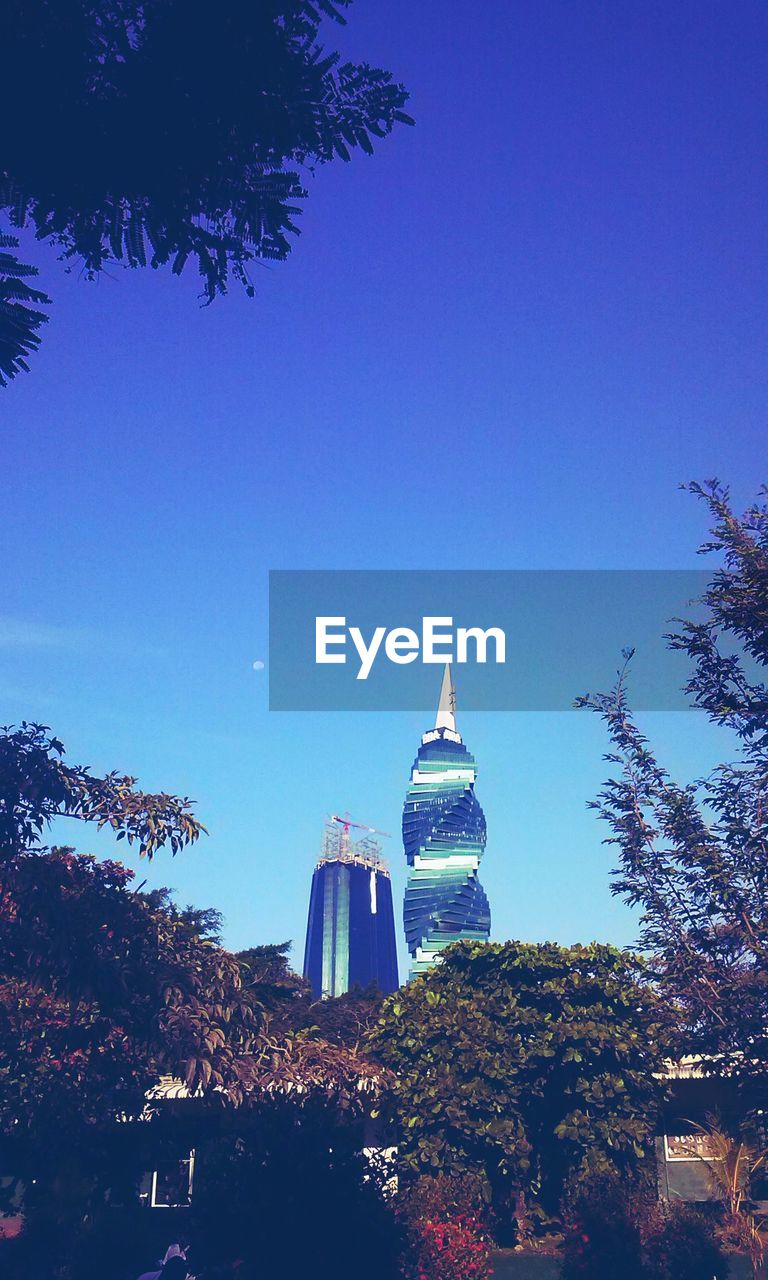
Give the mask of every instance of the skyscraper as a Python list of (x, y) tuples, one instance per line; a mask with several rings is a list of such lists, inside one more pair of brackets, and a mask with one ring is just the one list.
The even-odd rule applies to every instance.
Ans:
[(351, 822), (334, 818), (326, 825), (321, 855), (313, 874), (305, 948), (304, 975), (310, 982), (314, 998), (341, 995), (355, 985), (365, 987), (374, 981), (385, 995), (398, 987), (396, 946), (391, 881), (377, 842), (369, 837), (352, 842), (349, 833)]
[(435, 728), (424, 734), (414, 764), (404, 806), (402, 825), (404, 849), (409, 868), (404, 904), (404, 925), (408, 949), (412, 958), (411, 975), (432, 967), (447, 944), (462, 939), (488, 940), (491, 921), (488, 900), (476, 873), (487, 841), (485, 817), (473, 790), (477, 772), (473, 756), (468, 752), (456, 727), (454, 690), (450, 664), (445, 666)]

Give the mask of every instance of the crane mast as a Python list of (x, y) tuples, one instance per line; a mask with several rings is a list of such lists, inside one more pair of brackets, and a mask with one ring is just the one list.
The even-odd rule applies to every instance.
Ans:
[[(360, 864), (388, 873), (388, 869), (382, 857), (380, 840), (390, 838), (389, 834), (369, 825), (353, 820), (349, 814), (344, 815), (332, 814), (328, 816), (324, 832), (319, 863), (338, 861)], [(350, 834), (351, 829), (365, 834), (353, 840)]]

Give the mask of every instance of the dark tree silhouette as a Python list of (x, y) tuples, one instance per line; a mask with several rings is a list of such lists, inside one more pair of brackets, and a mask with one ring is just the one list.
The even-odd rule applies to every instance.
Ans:
[(31, 287), (28, 280), (38, 274), (36, 268), (20, 262), (12, 250), (18, 247), (18, 238), (8, 235), (0, 235), (0, 386), (5, 386), (19, 371), (28, 371), (27, 357), (38, 348), (40, 341), (39, 328), (49, 317), (37, 307), (50, 303), (50, 299), (44, 293)]
[[(318, 43), (322, 18), (342, 22), (351, 0), (193, 0), (7, 0), (0, 11), (0, 120), (14, 124), (4, 131), (0, 153), (0, 206), (15, 227), (32, 226), (37, 237), (59, 246), (64, 258), (79, 262), (91, 278), (115, 261), (129, 267), (170, 265), (176, 275), (192, 260), (200, 273), (206, 302), (226, 291), (231, 276), (253, 293), (247, 265), (255, 259), (283, 260), (288, 254), (308, 176), (317, 165), (360, 148), (367, 152), (399, 122), (412, 123), (403, 110), (408, 94), (387, 71), (345, 61)], [(0, 308), (0, 369), (6, 379), (25, 367), (24, 356), (34, 344)], [(41, 317), (29, 314), (33, 333)]]
[(384, 998), (374, 982), (363, 988), (355, 986), (341, 996), (327, 998), (314, 1002), (307, 1011), (307, 1022), (317, 1029), (317, 1033), (326, 1041), (355, 1050), (363, 1045), (368, 1034), (373, 1028), (380, 1014)]
[(309, 983), (291, 969), (288, 954), (292, 945), (290, 941), (278, 944), (262, 944), (237, 953), (243, 985), (249, 990), (265, 1011), (272, 1036), (278, 1036), (298, 1030), (303, 1026), (309, 1002)]
[(671, 648), (686, 653), (692, 665), (685, 691), (714, 724), (731, 730), (740, 745), (734, 761), (720, 764), (709, 776), (685, 784), (676, 782), (663, 767), (632, 714), (624, 670), (611, 694), (582, 697), (578, 702), (598, 713), (607, 725), (612, 747), (606, 759), (617, 768), (593, 805), (610, 826), (608, 842), (619, 851), (612, 891), (642, 909), (640, 943), (650, 956), (653, 973), (665, 996), (678, 1007), (685, 1049), (709, 1056), (731, 1073), (763, 1072), (768, 1046), (768, 689), (764, 678), (768, 660), (768, 509), (765, 490), (742, 518), (733, 511), (727, 490), (716, 481), (686, 486), (707, 505), (713, 522), (711, 538), (701, 548), (702, 553), (719, 552), (722, 559), (703, 596), (705, 621), (679, 621), (677, 631), (666, 637)]
[(41, 837), (56, 817), (67, 817), (110, 828), (118, 839), (137, 845), (139, 854), (150, 859), (162, 846), (168, 846), (174, 854), (197, 839), (206, 830), (192, 812), (192, 801), (165, 793), (147, 794), (135, 789), (136, 778), (111, 771), (102, 778), (93, 775), (88, 767), (64, 763), (64, 745), (43, 726), (24, 722), (18, 727), (0, 727), (0, 865), (10, 862), (21, 853), (45, 851)]

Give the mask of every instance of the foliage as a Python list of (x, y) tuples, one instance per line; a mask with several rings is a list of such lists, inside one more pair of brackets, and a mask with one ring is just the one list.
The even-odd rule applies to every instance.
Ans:
[(0, 1045), (0, 1128), (38, 1127), (55, 1137), (67, 1133), (71, 1124), (95, 1124), (126, 1110), (142, 1110), (144, 1089), (164, 1070), (183, 1075), (191, 1089), (221, 1087), (238, 1097), (237, 1058), (253, 1044), (257, 1005), (243, 990), (237, 961), (203, 934), (220, 923), (215, 914), (175, 908), (166, 889), (144, 896), (129, 889), (134, 874), (118, 863), (76, 855), (71, 849), (45, 849), (42, 834), (56, 816), (69, 816), (107, 826), (149, 857), (165, 842), (175, 851), (196, 838), (203, 828), (190, 812), (190, 802), (166, 794), (148, 795), (134, 789), (134, 779), (114, 772), (98, 779), (86, 768), (63, 764), (64, 745), (41, 725), (24, 725), (0, 733)]
[(644, 971), (639, 961), (605, 945), (563, 947), (512, 942), (504, 944), (459, 943), (444, 951), (444, 962), (388, 999), (369, 1043), (372, 1054), (395, 1072), (393, 1095), (401, 1130), (400, 1154), (410, 1170), (460, 1176), (468, 1170), (482, 1175), (497, 1205), (528, 1189), (551, 1212), (556, 1211), (564, 1185), (596, 1168), (632, 1169), (644, 1159), (651, 1142), (659, 1088), (653, 1074), (662, 1057), (666, 1016), (649, 989), (639, 985)]
[(64, 816), (94, 823), (99, 829), (108, 826), (119, 840), (126, 839), (129, 845), (137, 844), (139, 854), (150, 859), (165, 844), (175, 853), (196, 840), (205, 829), (191, 812), (191, 800), (166, 794), (145, 794), (135, 789), (136, 778), (112, 772), (99, 779), (87, 767), (64, 764), (64, 745), (43, 725), (22, 723), (19, 727), (0, 727), (0, 864), (21, 853), (42, 850), (41, 835), (56, 817)]
[(280, 1038), (263, 1033), (253, 1052), (239, 1062), (239, 1073), (245, 1087), (252, 1093), (270, 1094), (276, 1091), (285, 1091), (309, 1098), (322, 1095), (334, 1099), (338, 1107), (362, 1114), (378, 1096), (391, 1085), (391, 1072), (351, 1049), (308, 1037), (300, 1031)]
[(405, 1229), (406, 1247), (403, 1259), (403, 1275), (412, 1280), (439, 1280), (468, 1276), (485, 1277), (489, 1275), (490, 1259), (487, 1205), (484, 1200), (481, 1181), (470, 1174), (461, 1177), (441, 1175), (400, 1180), (397, 1199), (397, 1214)]
[(720, 1233), (722, 1240), (726, 1247), (734, 1249), (748, 1257), (752, 1270), (753, 1280), (757, 1280), (764, 1276), (765, 1240), (764, 1236), (765, 1220), (752, 1213), (742, 1210), (736, 1217), (726, 1221)]
[(705, 1165), (713, 1193), (722, 1204), (725, 1217), (723, 1235), (736, 1249), (743, 1250), (750, 1258), (754, 1275), (758, 1275), (762, 1266), (765, 1249), (759, 1223), (749, 1209), (751, 1177), (766, 1163), (768, 1151), (761, 1150), (742, 1133), (735, 1136), (726, 1131), (717, 1115), (709, 1115), (704, 1125), (692, 1124), (693, 1129), (706, 1137), (707, 1153), (698, 1154), (698, 1159)]
[(11, 1169), (36, 1191), (23, 1248), (33, 1250), (55, 1237), (62, 1248), (116, 1177), (115, 1143), (121, 1117), (136, 1118), (144, 1111), (146, 1091), (165, 1072), (184, 1077), (190, 1090), (238, 1100), (243, 1096), (239, 1059), (256, 1044), (260, 1028), (259, 1008), (242, 986), (238, 962), (209, 938), (219, 921), (215, 914), (174, 907), (166, 889), (147, 894), (132, 890), (133, 873), (122, 865), (43, 845), (43, 833), (56, 816), (69, 816), (110, 828), (149, 857), (165, 842), (175, 850), (195, 839), (203, 828), (191, 814), (189, 802), (166, 794), (146, 795), (133, 788), (134, 779), (114, 773), (98, 779), (87, 769), (63, 764), (63, 744), (40, 725), (25, 725), (0, 733), (0, 1137)]
[(288, 957), (291, 941), (278, 944), (264, 944), (236, 953), (243, 983), (265, 1012), (272, 1036), (285, 1035), (298, 1029), (303, 1023), (309, 1000), (309, 984), (290, 968)]
[(145, 1090), (164, 1072), (183, 1076), (191, 1089), (221, 1087), (237, 1098), (243, 1093), (237, 1060), (253, 1045), (258, 1027), (258, 1009), (245, 997), (234, 957), (192, 932), (184, 919), (130, 891), (131, 872), (117, 863), (77, 855), (66, 849), (55, 849), (48, 855), (22, 855), (0, 870), (0, 1130), (17, 1135), (23, 1127), (40, 1140), (70, 1143), (83, 1125), (111, 1124), (119, 1113), (138, 1114), (143, 1108)]
[[(344, 60), (318, 43), (322, 18), (343, 22), (350, 0), (231, 0), (216, 8), (201, 0), (6, 0), (0, 13), (0, 118), (14, 123), (5, 131), (0, 162), (0, 204), (16, 227), (33, 226), (36, 236), (59, 246), (65, 259), (79, 260), (90, 277), (116, 262), (133, 267), (169, 265), (178, 276), (190, 260), (197, 265), (206, 302), (225, 292), (231, 275), (252, 294), (248, 262), (286, 259), (308, 176), (316, 166), (360, 149), (367, 153), (400, 122), (412, 123), (403, 110), (408, 94), (387, 72)], [(24, 335), (6, 324), (0, 340), (10, 350), (17, 339), (16, 366), (5, 359), (10, 374), (23, 365)]]
[(378, 1019), (384, 998), (374, 982), (365, 988), (355, 986), (341, 996), (328, 998), (312, 1003), (307, 1014), (308, 1022), (324, 1040), (356, 1051), (364, 1045), (366, 1038)]
[(487, 1204), (484, 1197), (482, 1180), (469, 1172), (460, 1176), (428, 1175), (402, 1180), (399, 1194), (398, 1211), (404, 1222), (413, 1223), (423, 1220), (443, 1218), (474, 1218), (485, 1223), (487, 1215)]
[(284, 1038), (303, 1032), (328, 1044), (348, 1049), (355, 1054), (361, 1053), (368, 1033), (378, 1017), (384, 998), (374, 983), (365, 988), (355, 986), (340, 996), (311, 1001), (310, 983), (291, 969), (288, 956), (292, 943), (287, 942), (279, 944), (263, 944), (237, 953), (243, 981), (265, 1011), (271, 1036)]
[(768, 1151), (759, 1152), (756, 1146), (743, 1135), (735, 1137), (725, 1130), (717, 1116), (711, 1114), (704, 1125), (692, 1123), (693, 1130), (706, 1137), (707, 1154), (698, 1154), (698, 1159), (705, 1165), (713, 1190), (731, 1217), (738, 1216), (744, 1206), (744, 1200), (749, 1198), (749, 1179), (765, 1162)]
[(572, 1198), (566, 1216), (566, 1232), (564, 1242), (562, 1280), (645, 1280), (641, 1234), (634, 1207), (632, 1191), (613, 1176), (603, 1174), (584, 1183)]
[(131, 1107), (139, 1109), (144, 1088), (163, 1070), (182, 1074), (191, 1088), (223, 1087), (238, 1096), (237, 1057), (252, 1041), (253, 1003), (244, 999), (236, 960), (197, 932), (215, 922), (209, 915), (175, 909), (165, 890), (143, 897), (129, 888), (133, 873), (113, 861), (98, 862), (64, 849), (47, 851), (40, 838), (53, 819), (62, 815), (109, 827), (149, 857), (167, 841), (175, 852), (203, 831), (185, 800), (133, 790), (133, 779), (114, 772), (97, 779), (85, 768), (64, 764), (62, 743), (37, 724), (24, 724), (0, 735), (0, 1038), (3, 1043), (0, 1126), (24, 1124), (65, 1133), (68, 1119), (91, 1124)]
[(143, 897), (129, 889), (134, 874), (119, 864), (76, 855), (69, 849), (47, 850), (40, 839), (55, 816), (69, 816), (107, 826), (149, 857), (165, 842), (175, 851), (196, 838), (203, 828), (190, 812), (190, 802), (166, 794), (146, 795), (133, 788), (134, 779), (114, 773), (96, 779), (87, 768), (63, 764), (63, 744), (42, 726), (23, 724), (0, 734), (0, 1075), (0, 1129), (39, 1128), (61, 1137), (73, 1124), (93, 1124), (142, 1105), (144, 1089), (163, 1071), (182, 1073), (191, 1089), (219, 1086), (238, 1094), (236, 1059), (253, 1042), (254, 1004), (245, 998), (236, 961), (198, 932), (214, 923), (209, 914), (175, 909), (164, 890)]
[[(168, 1105), (155, 1097), (160, 1076), (180, 1077), (194, 1097), (197, 1116), (228, 1116), (227, 1101), (243, 1104), (237, 1113), (280, 1114), (282, 1139), (297, 1158), (320, 1108), (358, 1129), (389, 1074), (341, 1044), (332, 1045), (301, 1031), (288, 1034), (277, 1016), (284, 1007), (308, 1007), (305, 983), (287, 968), (286, 945), (254, 948), (236, 958), (219, 946), (220, 917), (216, 911), (174, 905), (167, 889), (133, 890), (133, 873), (122, 864), (43, 845), (45, 828), (58, 816), (78, 817), (123, 835), (149, 857), (165, 842), (178, 849), (202, 831), (186, 800), (135, 791), (132, 779), (114, 773), (97, 779), (86, 769), (63, 765), (63, 745), (39, 725), (23, 725), (0, 735), (0, 1146), (4, 1165), (26, 1184), (27, 1229), (14, 1251), (22, 1275), (39, 1273), (89, 1277), (107, 1237), (108, 1202), (135, 1204), (137, 1176), (157, 1159)], [(332, 1124), (311, 1159), (337, 1168), (328, 1147)], [(258, 1149), (259, 1177), (268, 1180)], [(363, 1190), (361, 1207), (374, 1192)]]
[(712, 1221), (700, 1210), (690, 1205), (677, 1202), (668, 1206), (659, 1223), (659, 1228), (648, 1241), (646, 1247), (646, 1263), (649, 1280), (723, 1280), (729, 1273), (728, 1263), (717, 1241)]
[(760, 1070), (768, 1052), (768, 827), (768, 689), (760, 676), (768, 662), (768, 507), (760, 500), (740, 519), (732, 512), (728, 491), (716, 482), (688, 487), (707, 504), (714, 523), (711, 539), (700, 549), (723, 557), (704, 595), (705, 621), (683, 621), (668, 639), (669, 647), (687, 654), (693, 666), (685, 689), (711, 721), (732, 731), (739, 743), (736, 762), (720, 764), (708, 777), (683, 785), (676, 784), (659, 762), (631, 714), (626, 687), (626, 665), (612, 694), (582, 697), (578, 702), (602, 715), (613, 745), (607, 760), (618, 767), (619, 776), (609, 779), (594, 806), (612, 829), (608, 842), (619, 850), (619, 867), (613, 874), (613, 892), (642, 907), (641, 946), (651, 954), (651, 969), (665, 997), (680, 1007), (687, 1052), (698, 1051), (733, 1073)]
[(563, 1280), (723, 1280), (728, 1274), (728, 1264), (716, 1239), (712, 1219), (700, 1210), (682, 1202), (660, 1205), (652, 1189), (603, 1175), (579, 1188), (566, 1211), (566, 1233), (564, 1245)]
[(19, 242), (16, 237), (0, 234), (0, 388), (20, 371), (28, 371), (27, 357), (37, 349), (40, 343), (39, 330), (49, 317), (37, 307), (49, 304), (50, 299), (42, 292), (29, 286), (28, 280), (37, 274), (37, 268), (20, 262), (16, 256), (6, 251), (17, 248)]
[(413, 1280), (489, 1280), (492, 1274), (489, 1243), (476, 1219), (463, 1217), (443, 1219), (422, 1219), (411, 1229), (405, 1274)]
[(206, 1274), (206, 1265), (227, 1265), (240, 1258), (242, 1278), (278, 1275), (294, 1280), (309, 1276), (333, 1276), (341, 1280), (395, 1280), (402, 1239), (396, 1219), (386, 1201), (379, 1176), (361, 1153), (360, 1128), (332, 1103), (315, 1095), (299, 1108), (287, 1097), (263, 1099), (237, 1114), (237, 1124), (203, 1152), (193, 1205), (190, 1211), (195, 1263)]
[(189, 1088), (217, 1101), (242, 1099), (241, 1056), (259, 1042), (259, 1011), (243, 991), (235, 958), (195, 933), (184, 913), (150, 903), (145, 895), (130, 891), (131, 872), (119, 864), (54, 849), (49, 853), (23, 854), (0, 867), (0, 1145), (8, 1168), (24, 1183), (25, 1233), (15, 1248), (21, 1275), (48, 1274), (54, 1261), (62, 1275), (90, 1277), (89, 1262), (79, 1270), (77, 1259), (97, 1256), (109, 1200), (119, 1191), (118, 1203), (131, 1203), (141, 1169), (154, 1166), (136, 1142), (158, 1136), (146, 1094), (163, 1073), (185, 1077)]
[(146, 891), (143, 895), (144, 899), (151, 908), (160, 907), (170, 915), (174, 920), (199, 939), (221, 945), (223, 924), (222, 912), (214, 908), (197, 908), (189, 904), (182, 909), (174, 902), (171, 890), (165, 887)]

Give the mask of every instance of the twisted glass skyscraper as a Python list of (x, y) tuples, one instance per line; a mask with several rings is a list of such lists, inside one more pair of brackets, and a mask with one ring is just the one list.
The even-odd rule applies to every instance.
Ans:
[(488, 940), (491, 925), (489, 902), (476, 874), (487, 840), (484, 814), (475, 794), (476, 764), (456, 729), (454, 692), (450, 664), (445, 667), (435, 728), (424, 734), (413, 767), (403, 812), (403, 843), (409, 871), (404, 903), (404, 922), (407, 945), (412, 958), (412, 976), (433, 966), (441, 950), (452, 942), (462, 939)]

